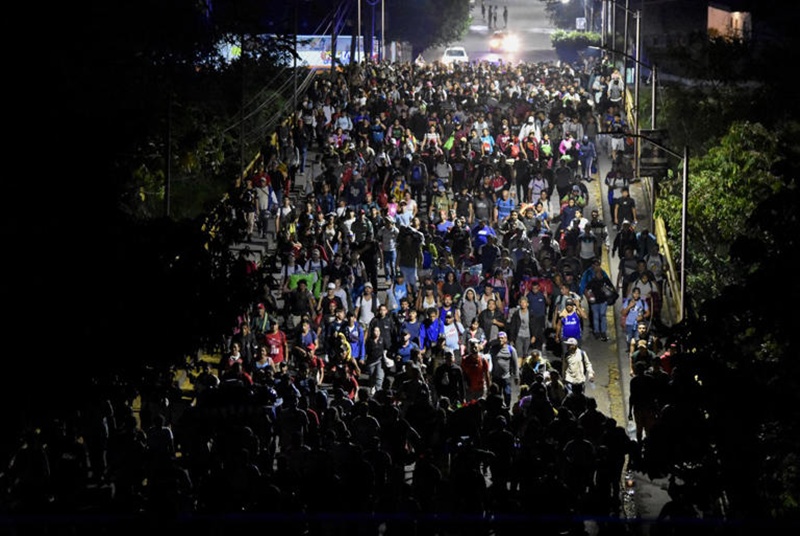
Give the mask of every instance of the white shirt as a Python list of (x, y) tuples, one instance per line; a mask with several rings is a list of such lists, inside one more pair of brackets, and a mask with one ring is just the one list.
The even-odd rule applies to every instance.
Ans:
[(578, 347), (573, 353), (569, 354), (565, 357), (564, 370), (564, 381), (568, 383), (583, 383), (589, 379), (594, 377), (594, 373), (592, 365), (587, 356), (584, 360), (585, 352)]
[(368, 326), (374, 317), (374, 309), (380, 305), (378, 298), (373, 294), (369, 300), (366, 300), (364, 296), (359, 297), (356, 301), (356, 306), (359, 310), (357, 321), (364, 325)]

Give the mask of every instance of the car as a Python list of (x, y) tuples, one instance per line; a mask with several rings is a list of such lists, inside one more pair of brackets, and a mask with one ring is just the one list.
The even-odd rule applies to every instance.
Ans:
[(489, 42), (489, 51), (497, 53), (502, 52), (515, 52), (519, 50), (520, 44), (519, 38), (517, 35), (504, 30), (499, 30), (492, 33)]
[(446, 64), (459, 63), (457, 62), (465, 63), (469, 63), (469, 57), (466, 50), (463, 46), (453, 46), (451, 47), (447, 47), (444, 52), (441, 59), (442, 63)]

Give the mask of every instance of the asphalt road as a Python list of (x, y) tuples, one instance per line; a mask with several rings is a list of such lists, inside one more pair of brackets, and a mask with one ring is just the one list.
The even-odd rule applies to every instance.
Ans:
[[(511, 63), (556, 61), (557, 57), (551, 45), (550, 36), (555, 29), (548, 20), (544, 10), (545, 3), (534, 0), (510, 0), (506, 2), (486, 2), (487, 17), (481, 17), (480, 0), (471, 11), (472, 23), (467, 34), (461, 42), (450, 44), (465, 46), (471, 61), (482, 61)], [(489, 39), (494, 30), (504, 28), (503, 5), (508, 5), (508, 22), (506, 30), (519, 36), (520, 46), (519, 51), (514, 53), (495, 53), (489, 51)], [(445, 47), (438, 47), (425, 50), (423, 56), (427, 62), (440, 59)], [(488, 18), (489, 5), (498, 5), (497, 14), (497, 28), (489, 29)]]

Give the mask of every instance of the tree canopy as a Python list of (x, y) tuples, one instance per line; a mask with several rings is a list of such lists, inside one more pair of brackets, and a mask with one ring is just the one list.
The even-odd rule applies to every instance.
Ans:
[(426, 48), (445, 45), (457, 42), (464, 36), (470, 22), (469, 3), (465, 0), (388, 0), (386, 4), (387, 14), (387, 39), (410, 42), (414, 56)]
[[(739, 283), (745, 274), (742, 267), (732, 264), (729, 249), (737, 238), (753, 237), (754, 228), (746, 223), (748, 218), (762, 202), (787, 188), (783, 180), (774, 173), (782, 157), (777, 138), (762, 125), (744, 122), (733, 124), (717, 145), (704, 154), (689, 160), (689, 187), (687, 217), (688, 285), (696, 299), (695, 303), (701, 303), (705, 297), (716, 296), (727, 286)], [(657, 213), (663, 216), (669, 230), (672, 251), (680, 251), (682, 187), (680, 177), (676, 176), (673, 180), (665, 182), (658, 198)]]

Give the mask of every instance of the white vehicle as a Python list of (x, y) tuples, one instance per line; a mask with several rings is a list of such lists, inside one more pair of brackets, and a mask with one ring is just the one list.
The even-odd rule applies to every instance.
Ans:
[(441, 61), (446, 64), (450, 64), (458, 62), (469, 63), (469, 58), (465, 48), (462, 46), (455, 46), (451, 47), (447, 47), (444, 52), (442, 56)]

